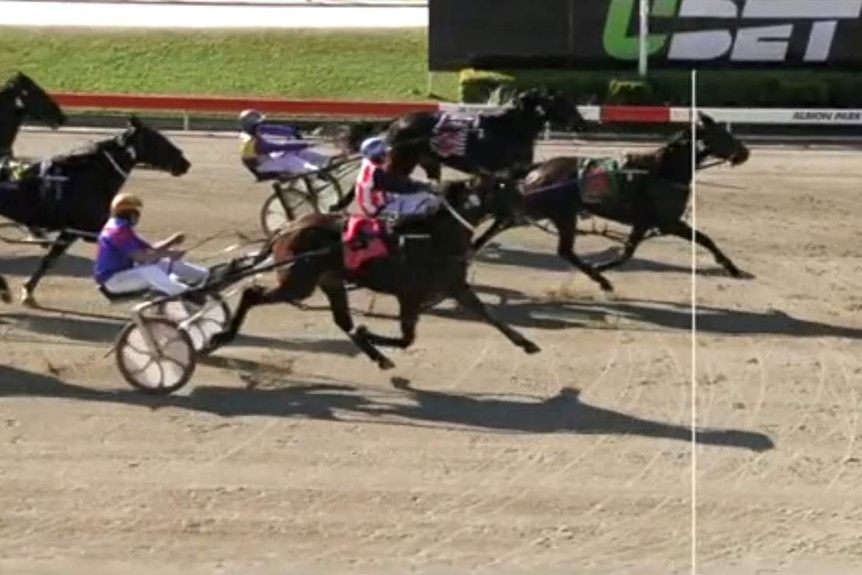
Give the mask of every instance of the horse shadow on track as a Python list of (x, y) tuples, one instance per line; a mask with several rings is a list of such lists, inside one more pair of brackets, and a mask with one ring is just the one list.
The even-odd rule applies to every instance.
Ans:
[[(558, 256), (553, 248), (541, 251), (528, 250), (492, 243), (475, 256), (475, 260), (485, 264), (500, 265), (519, 268), (530, 268), (549, 271), (565, 272), (574, 271), (572, 267)], [(676, 273), (690, 275), (692, 267), (645, 259), (635, 256), (622, 265), (609, 271), (610, 274), (629, 272)], [(587, 263), (594, 263), (607, 260), (616, 256), (622, 249), (617, 247), (610, 247), (606, 249), (588, 254), (579, 254)], [(725, 271), (720, 266), (716, 265), (707, 268), (698, 267), (697, 271), (698, 275), (706, 277), (729, 277)], [(754, 277), (746, 274), (747, 279)]]
[[(68, 253), (56, 260), (56, 264), (51, 270), (51, 277), (91, 278), (93, 274), (93, 259)], [(41, 253), (31, 255), (8, 257), (4, 257), (0, 262), (3, 270), (3, 274), (16, 277), (29, 277), (37, 268), (41, 259), (46, 252), (42, 251)]]
[[(552, 397), (536, 401), (514, 401), (504, 398), (413, 389), (407, 380), (393, 379), (394, 391), (339, 384), (297, 382), (281, 388), (245, 390), (219, 387), (197, 387), (187, 396), (151, 397), (129, 390), (113, 391), (97, 390), (65, 382), (53, 377), (0, 366), (0, 397), (44, 397), (140, 406), (155, 410), (168, 407), (208, 413), (224, 417), (253, 416), (300, 417), (327, 421), (431, 428), (456, 432), (521, 433), (537, 434), (566, 433), (585, 435), (622, 435), (690, 442), (692, 434), (690, 427), (645, 419), (589, 404), (583, 401), (578, 390), (567, 388)], [(760, 452), (772, 449), (776, 446), (767, 435), (750, 431), (727, 429), (700, 429), (697, 435), (698, 444), (743, 449)]]
[[(74, 312), (42, 307), (41, 311), (57, 312), (64, 315), (42, 315), (15, 313), (0, 313), (0, 323), (10, 324), (29, 332), (53, 336), (61, 336), (72, 340), (107, 345), (113, 344), (123, 327), (128, 323), (129, 319), (121, 317)], [(235, 344), (297, 352), (335, 354), (350, 357), (357, 356), (360, 352), (348, 339), (300, 339), (287, 337), (277, 338), (249, 335), (239, 335)]]
[[(489, 309), (499, 318), (517, 327), (550, 330), (577, 328), (643, 330), (636, 326), (613, 327), (619, 319), (670, 330), (690, 331), (692, 326), (690, 305), (676, 302), (619, 299), (612, 301), (555, 302), (517, 301), (500, 305), (488, 304)], [(835, 338), (862, 339), (862, 327), (842, 326), (796, 318), (780, 310), (761, 311), (737, 310), (711, 306), (698, 306), (697, 331), (704, 334), (733, 336), (756, 335), (768, 335), (801, 338), (831, 337)], [(474, 322), (474, 318), (458, 308), (437, 308), (425, 313), (438, 317)]]

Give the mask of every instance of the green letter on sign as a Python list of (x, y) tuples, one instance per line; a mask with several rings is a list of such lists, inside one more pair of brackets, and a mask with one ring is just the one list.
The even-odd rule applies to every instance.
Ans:
[[(622, 60), (637, 60), (639, 55), (639, 35), (627, 36), (629, 24), (635, 15), (640, 12), (636, 9), (639, 0), (610, 0), (610, 5), (603, 36), (603, 40), (605, 52), (611, 57)], [(652, 0), (653, 4), (651, 15), (665, 17), (672, 17), (676, 15), (680, 0)], [(663, 49), (667, 40), (667, 35), (655, 34), (650, 34), (647, 38), (648, 55), (653, 55)]]

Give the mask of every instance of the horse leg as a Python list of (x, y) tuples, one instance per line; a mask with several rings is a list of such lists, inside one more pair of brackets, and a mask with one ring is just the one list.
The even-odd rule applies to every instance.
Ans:
[(369, 332), (364, 326), (360, 326), (354, 330), (354, 323), (350, 311), (347, 290), (341, 277), (331, 274), (323, 278), (319, 285), (329, 301), (333, 319), (336, 324), (367, 357), (376, 363), (383, 370), (394, 368), (394, 363), (376, 348)]
[(465, 283), (452, 292), (452, 296), (462, 307), (475, 313), (483, 320), (494, 327), (499, 331), (511, 342), (515, 345), (523, 349), (526, 353), (531, 354), (537, 353), (541, 350), (536, 344), (508, 325), (495, 317), (476, 294), (470, 286)]
[(558, 221), (552, 220), (559, 233), (558, 239), (557, 254), (563, 259), (597, 283), (604, 292), (613, 292), (613, 285), (594, 267), (580, 259), (575, 253), (574, 248), (576, 233), (576, 223), (572, 217), (572, 220)]
[(497, 218), (487, 230), (471, 244), (471, 252), (476, 253), (482, 249), (492, 239), (510, 227), (511, 227), (511, 223), (507, 221)]
[(640, 224), (636, 224), (632, 229), (621, 253), (616, 257), (601, 263), (596, 264), (593, 268), (599, 271), (604, 271), (611, 268), (620, 266), (627, 261), (632, 258), (638, 246), (644, 241), (648, 228)]
[(692, 229), (690, 225), (682, 221), (678, 221), (671, 225), (664, 225), (660, 227), (661, 231), (667, 234), (672, 235), (691, 241), (692, 233), (694, 233), (694, 240), (696, 244), (710, 251), (714, 257), (716, 262), (720, 265), (734, 278), (740, 278), (744, 275), (729, 258), (717, 246), (711, 238), (699, 231)]
[(319, 276), (312, 267), (306, 267), (299, 263), (292, 268), (284, 272), (281, 280), (277, 286), (270, 288), (266, 288), (262, 286), (253, 286), (244, 290), (236, 310), (230, 322), (225, 330), (213, 335), (204, 350), (208, 353), (233, 341), (238, 334), (250, 310), (255, 307), (280, 303), (292, 303), (302, 301), (311, 296), (317, 284)]
[(360, 333), (362, 337), (373, 345), (405, 349), (411, 346), (415, 340), (416, 334), (416, 328), (419, 318), (421, 306), (421, 301), (414, 297), (401, 295), (398, 299), (400, 309), (399, 316), (401, 331), (401, 337), (397, 338), (382, 336), (374, 333), (367, 329), (364, 325), (357, 328), (357, 332)]
[(0, 276), (0, 301), (3, 301), (5, 303), (11, 303), (11, 293), (7, 282), (4, 277)]
[(43, 277), (60, 257), (66, 252), (76, 239), (74, 236), (62, 231), (52, 243), (47, 253), (41, 258), (36, 270), (27, 280), (22, 288), (21, 299), (21, 303), (28, 306), (35, 306), (34, 292)]

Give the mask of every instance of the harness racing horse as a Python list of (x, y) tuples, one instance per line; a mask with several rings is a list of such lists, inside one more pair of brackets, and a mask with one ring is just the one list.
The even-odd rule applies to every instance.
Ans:
[[(366, 237), (368, 248), (375, 251), (361, 263), (350, 262), (357, 254), (352, 247), (351, 227), (359, 223), (376, 228), (379, 221), (356, 217), (351, 218), (345, 233), (342, 216), (334, 214), (309, 214), (297, 220), (269, 242), (258, 258), (274, 257), (274, 262), (285, 262), (305, 254), (316, 254), (279, 269), (277, 286), (268, 290), (257, 286), (246, 289), (228, 328), (211, 339), (209, 352), (231, 341), (237, 336), (250, 308), (261, 305), (302, 301), (311, 296), (316, 287), (320, 287), (329, 301), (334, 321), (363, 352), (382, 369), (389, 369), (395, 366), (376, 346), (407, 348), (415, 341), (417, 323), (424, 303), (436, 300), (440, 295), (454, 299), (500, 331), (514, 344), (530, 354), (540, 351), (538, 346), (491, 314), (467, 282), (468, 256), (474, 226), (490, 213), (518, 209), (520, 195), (512, 181), (490, 178), (476, 178), (472, 181), (446, 182), (443, 186), (444, 207), (426, 220), (406, 221), (396, 235), (407, 240), (402, 247), (393, 247), (385, 232), (373, 232)], [(397, 296), (400, 308), (401, 337), (386, 337), (371, 332), (363, 325), (355, 327), (349, 309), (346, 281), (376, 292)], [(409, 239), (414, 233), (424, 237), (424, 241)]]
[[(30, 77), (19, 71), (9, 78), (0, 90), (0, 179), (4, 170), (11, 169), (15, 161), (13, 146), (24, 120), (28, 118), (47, 123), (51, 128), (55, 129), (65, 124), (67, 119), (59, 105)], [(42, 237), (41, 231), (29, 228), (30, 235), (35, 238)]]
[[(613, 286), (600, 272), (620, 265), (632, 257), (639, 244), (647, 238), (648, 232), (656, 231), (651, 237), (673, 235), (690, 241), (693, 230), (683, 219), (691, 192), (692, 167), (690, 130), (683, 130), (674, 136), (669, 143), (653, 152), (645, 154), (629, 154), (621, 168), (610, 158), (555, 157), (541, 164), (528, 174), (523, 184), (526, 214), (533, 220), (549, 220), (558, 232), (557, 254), (562, 258), (597, 282), (603, 291), (613, 291)], [(585, 263), (574, 252), (577, 216), (584, 212), (633, 227), (619, 256), (594, 266)], [(697, 169), (703, 169), (702, 163), (711, 156), (736, 167), (748, 161), (750, 151), (744, 144), (706, 114), (701, 113), (697, 131)], [(728, 257), (702, 232), (694, 231), (695, 242), (710, 251), (731, 276), (739, 278), (742, 274)], [(507, 227), (508, 223), (498, 220), (473, 244), (476, 252)]]
[(14, 156), (13, 145), (21, 126), (26, 117), (46, 123), (55, 129), (65, 124), (67, 119), (60, 107), (38, 84), (22, 72), (18, 72), (9, 78), (0, 90), (0, 161), (6, 158)]
[(88, 148), (67, 155), (54, 157), (29, 166), (17, 180), (0, 181), (0, 215), (24, 225), (59, 232), (33, 274), (23, 285), (21, 301), (27, 305), (34, 305), (33, 294), (38, 283), (51, 266), (78, 239), (93, 242), (109, 217), (111, 201), (124, 185), (135, 165), (144, 164), (176, 176), (184, 175), (192, 167), (183, 152), (161, 133), (143, 123), (135, 116), (130, 116), (128, 127), (117, 136), (96, 142)]
[[(466, 116), (442, 111), (410, 113), (392, 121), (385, 133), (393, 163), (404, 168), (406, 176), (420, 165), (430, 180), (440, 181), (443, 165), (471, 175), (508, 173), (514, 177), (525, 174), (534, 164), (534, 152), (535, 142), (547, 123), (559, 129), (584, 131), (587, 125), (574, 101), (561, 93), (542, 89), (530, 89), (516, 95), (503, 111)], [(370, 136), (377, 125), (370, 123), (356, 125), (346, 140), (351, 141), (354, 152), (358, 150), (361, 136)], [(353, 201), (355, 190), (351, 190), (334, 209), (343, 209)]]

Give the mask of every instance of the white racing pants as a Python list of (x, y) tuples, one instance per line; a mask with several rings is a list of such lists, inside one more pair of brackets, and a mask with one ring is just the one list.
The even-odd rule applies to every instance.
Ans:
[(260, 161), (257, 166), (256, 171), (262, 174), (273, 174), (296, 175), (319, 170), (329, 159), (327, 156), (310, 150), (302, 150), (293, 152), (286, 152), (280, 155), (274, 155)]
[(118, 294), (150, 289), (160, 292), (166, 295), (178, 295), (190, 289), (189, 283), (196, 283), (206, 278), (209, 273), (207, 269), (181, 261), (172, 261), (168, 258), (164, 258), (155, 263), (142, 265), (115, 273), (104, 283), (104, 287), (107, 291)]

